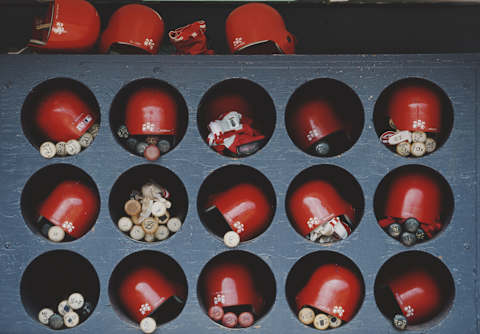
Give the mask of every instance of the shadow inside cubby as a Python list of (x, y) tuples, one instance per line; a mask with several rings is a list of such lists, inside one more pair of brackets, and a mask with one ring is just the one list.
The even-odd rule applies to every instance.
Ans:
[(243, 165), (227, 165), (212, 172), (203, 182), (197, 195), (197, 207), (199, 216), (204, 226), (216, 236), (222, 239), (226, 233), (233, 230), (239, 233), (241, 242), (250, 240), (255, 238), (267, 230), (273, 219), (276, 207), (276, 196), (271, 182), (259, 171), (249, 166)]
[[(184, 224), (188, 209), (188, 197), (186, 189), (179, 177), (173, 172), (165, 167), (153, 164), (143, 164), (131, 168), (118, 177), (111, 190), (109, 200), (109, 208), (112, 221), (117, 227), (118, 221), (123, 217), (128, 217), (125, 208), (126, 202), (133, 198), (132, 193), (134, 191), (138, 194), (142, 194), (142, 187), (148, 183), (154, 183), (166, 190), (162, 197), (167, 197), (171, 203), (171, 207), (167, 209), (169, 215), (168, 219), (176, 217)], [(167, 232), (165, 239), (174, 235)], [(158, 224), (158, 226), (163, 226), (168, 223), (164, 221), (162, 224)], [(132, 238), (127, 232), (123, 232), (128, 237)]]
[[(117, 264), (109, 279), (108, 294), (114, 311), (122, 320), (132, 324), (138, 324), (140, 319), (147, 316), (155, 319), (157, 325), (162, 325), (176, 318), (184, 308), (188, 294), (187, 280), (184, 271), (172, 257), (157, 251), (144, 250), (128, 255)], [(139, 306), (144, 306), (141, 310), (139, 315)]]
[[(20, 201), (20, 205), (25, 223), (34, 233), (48, 239), (47, 232), (44, 228), (53, 224), (62, 227), (66, 233), (66, 238), (62, 241), (70, 241), (80, 238), (94, 227), (100, 208), (100, 199), (98, 189), (94, 181), (86, 172), (75, 166), (67, 164), (53, 164), (42, 168), (30, 177), (23, 189)], [(71, 223), (72, 227), (62, 226), (66, 223)]]
[(199, 132), (205, 143), (218, 153), (228, 157), (239, 158), (254, 154), (265, 146), (273, 134), (276, 121), (276, 113), (273, 101), (265, 89), (259, 85), (247, 79), (234, 78), (225, 80), (214, 85), (204, 94), (199, 105), (197, 115), (197, 124)]
[[(352, 233), (360, 223), (363, 216), (365, 203), (363, 192), (360, 185), (352, 174), (340, 167), (333, 165), (324, 164), (312, 166), (304, 170), (295, 177), (290, 184), (287, 191), (285, 206), (290, 223), (297, 233), (309, 240), (309, 236), (319, 225), (326, 225), (325, 223), (333, 218), (343, 217), (347, 220), (342, 222), (348, 224), (350, 232), (347, 237)], [(324, 246), (332, 243), (342, 241), (333, 239), (332, 241), (321, 242)]]
[(388, 173), (379, 184), (374, 195), (374, 211), (379, 226), (389, 235), (400, 242), (402, 238), (400, 234), (396, 235), (389, 234), (389, 227), (394, 223), (400, 224), (400, 229), (404, 232), (410, 232), (416, 234), (416, 231), (408, 231), (407, 220), (413, 218), (418, 222), (422, 238), (416, 238), (414, 243), (423, 243), (438, 236), (449, 225), (454, 209), (454, 199), (452, 189), (446, 180), (440, 173), (429, 167), (415, 164), (408, 165), (399, 167)]
[(364, 113), (362, 104), (357, 94), (347, 85), (337, 80), (328, 78), (319, 78), (307, 82), (297, 88), (290, 98), (286, 108), (285, 117), (285, 125), (290, 138), (298, 148), (307, 153), (314, 156), (332, 157), (344, 153), (354, 145), (362, 133), (364, 122)]
[[(185, 135), (188, 124), (188, 108), (182, 95), (175, 87), (164, 81), (152, 78), (141, 78), (133, 81), (124, 86), (116, 95), (112, 103), (109, 116), (111, 131), (118, 144), (129, 152), (138, 156), (143, 156), (139, 147), (143, 143), (149, 143), (152, 139), (157, 142), (161, 157), (171, 151), (178, 145)], [(123, 137), (119, 137), (119, 129), (125, 125), (129, 135), (124, 131)]]
[[(34, 87), (26, 98), (21, 111), (21, 123), (24, 134), (32, 145), (38, 150), (43, 142), (51, 141), (55, 144), (61, 141), (66, 142), (71, 139), (77, 140), (95, 124), (100, 124), (100, 108), (95, 96), (89, 88), (79, 81), (69, 78), (54, 78), (45, 81)], [(90, 140), (94, 140), (97, 130)]]
[(80, 293), (91, 306), (88, 314), (79, 309), (80, 323), (86, 320), (93, 312), (97, 304), (100, 292), (100, 285), (97, 273), (94, 268), (88, 260), (79, 254), (65, 250), (53, 250), (45, 253), (36, 258), (28, 265), (23, 274), (20, 284), (20, 294), (23, 305), (28, 315), (37, 322), (38, 320), (38, 315), (41, 310), (45, 308), (49, 308), (58, 314), (58, 304), (69, 297), (73, 293)]
[[(421, 154), (406, 151), (403, 156), (414, 157), (419, 157), (433, 153), (441, 147), (447, 140), (453, 128), (454, 116), (453, 106), (448, 96), (443, 89), (431, 81), (421, 78), (411, 77), (396, 81), (383, 90), (381, 94), (376, 101), (373, 114), (373, 122), (377, 135), (387, 148), (394, 153), (400, 155), (399, 150), (397, 147), (400, 143), (396, 144), (389, 144), (389, 137), (397, 131), (421, 132), (425, 134), (425, 138), (421, 139), (421, 143), (427, 144), (426, 139), (434, 143), (425, 146), (433, 148), (427, 150), (423, 149)], [(413, 138), (413, 142), (418, 141)]]
[[(293, 313), (297, 316), (301, 308), (305, 306), (315, 309), (315, 313), (323, 313), (335, 317), (342, 317), (344, 312), (349, 322), (357, 314), (362, 305), (365, 294), (365, 287), (363, 277), (358, 267), (353, 261), (342, 254), (330, 251), (317, 251), (306, 255), (296, 262), (289, 272), (286, 282), (285, 291), (288, 303)], [(337, 308), (341, 310), (337, 314)]]
[(406, 251), (393, 256), (384, 263), (377, 274), (374, 286), (374, 294), (377, 306), (384, 316), (391, 321), (395, 315), (399, 314), (407, 316), (407, 330), (424, 331), (436, 325), (446, 317), (452, 307), (455, 294), (455, 286), (453, 278), (447, 266), (438, 258), (428, 253), (421, 251)]
[[(262, 318), (269, 312), (275, 302), (276, 294), (276, 283), (274, 275), (267, 263), (258, 256), (248, 252), (235, 250), (222, 253), (214, 257), (205, 265), (200, 274), (197, 284), (197, 296), (201, 306), (205, 313), (214, 321), (220, 322), (221, 319), (214, 320), (210, 311), (212, 307), (220, 306), (223, 310), (219, 313), (235, 313), (237, 317), (244, 312), (249, 312), (254, 318), (250, 320), (249, 327)], [(240, 316), (238, 320), (240, 324)]]

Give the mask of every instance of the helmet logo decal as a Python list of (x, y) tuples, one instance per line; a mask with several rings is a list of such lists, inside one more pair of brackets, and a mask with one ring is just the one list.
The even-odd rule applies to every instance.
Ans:
[(237, 233), (239, 234), (244, 231), (244, 224), (243, 224), (238, 221), (233, 224), (233, 225), (236, 230)]
[(242, 37), (237, 37), (233, 40), (233, 44), (234, 48), (236, 48), (240, 46), (245, 44), (245, 43)]
[(70, 233), (75, 229), (75, 227), (72, 222), (66, 221), (62, 224), (62, 228)]
[(142, 131), (149, 131), (153, 132), (155, 128), (155, 125), (154, 124), (150, 122), (147, 122), (142, 124)]
[(151, 51), (154, 48), (155, 44), (153, 40), (154, 39), (148, 38), (146, 38), (144, 42), (144, 46), (148, 47)]
[(414, 311), (413, 306), (412, 308), (409, 304), (408, 306), (404, 307), (404, 311), (406, 312), (406, 317), (408, 318), (413, 316), (414, 315)]
[(64, 29), (64, 24), (61, 22), (56, 22), (56, 24), (52, 29), (53, 33), (60, 35), (61, 35), (68, 32)]
[(225, 303), (225, 296), (223, 294), (219, 293), (217, 293), (217, 294), (214, 298), (214, 303), (215, 305), (219, 303)]
[(318, 129), (316, 127), (308, 132), (306, 138), (307, 136), (308, 141), (310, 142), (316, 138), (321, 136), (321, 135)]
[(339, 317), (342, 317), (344, 313), (344, 310), (342, 306), (334, 306), (332, 313), (334, 314), (338, 314)]
[(317, 217), (310, 217), (308, 221), (307, 220), (307, 224), (310, 229), (314, 227), (315, 226), (321, 225), (320, 224), (320, 219)]
[(146, 304), (142, 304), (139, 310), (139, 312), (143, 315), (147, 314), (146, 313), (151, 311), (151, 307), (149, 303), (144, 303)]
[(424, 128), (425, 130), (425, 121), (420, 120), (417, 120), (413, 121), (413, 127), (414, 129), (419, 128), (423, 130)]

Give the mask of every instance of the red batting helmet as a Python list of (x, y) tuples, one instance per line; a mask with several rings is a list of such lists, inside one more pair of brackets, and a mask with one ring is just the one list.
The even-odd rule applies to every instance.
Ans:
[(125, 119), (125, 123), (130, 134), (135, 135), (175, 135), (177, 131), (177, 119), (178, 107), (175, 99), (170, 92), (164, 89), (152, 87), (154, 88), (141, 88), (131, 94), (126, 104)]
[(92, 48), (98, 38), (100, 29), (100, 19), (97, 11), (88, 1), (82, 0), (52, 0), (47, 14), (45, 18), (36, 18), (35, 20), (31, 39), (28, 46), (42, 50), (51, 51), (83, 52)]
[(240, 183), (222, 192), (212, 195), (209, 199), (207, 207), (211, 207), (215, 206), (221, 213), (232, 230), (238, 233), (241, 241), (252, 239), (262, 233), (267, 227), (271, 220), (273, 213), (272, 205), (264, 191), (258, 186), (247, 183)]
[(121, 302), (132, 318), (139, 322), (144, 318), (152, 314), (171, 297), (178, 297), (183, 303), (186, 297), (186, 291), (182, 286), (171, 281), (162, 273), (154, 268), (146, 267), (140, 267), (128, 273), (119, 286), (119, 295)]
[(410, 84), (408, 85), (402, 85), (398, 87), (393, 91), (388, 104), (388, 116), (391, 118), (397, 129), (401, 130), (418, 131), (437, 133), (441, 132), (442, 128), (442, 103), (439, 94), (431, 88), (422, 84)]
[(435, 275), (420, 267), (411, 268), (406, 272), (396, 275), (388, 284), (388, 285), (394, 296), (403, 314), (407, 319), (408, 324), (417, 324), (431, 319), (439, 310), (441, 306), (443, 297), (440, 288), (438, 280)]
[(118, 9), (111, 17), (107, 28), (103, 33), (100, 42), (99, 49), (101, 53), (107, 53), (114, 44), (120, 44), (134, 47), (152, 54), (156, 54), (162, 41), (164, 32), (164, 22), (162, 18), (156, 11), (149, 7), (138, 4), (129, 4)]
[(97, 216), (99, 209), (99, 199), (96, 193), (88, 187), (77, 181), (64, 181), (55, 187), (55, 188), (41, 205), (39, 209), (39, 215), (44, 217), (53, 224), (61, 227), (68, 234), (74, 238), (79, 238), (89, 231)]
[(229, 14), (226, 21), (226, 34), (227, 40), (231, 53), (242, 52), (249, 52), (250, 47), (263, 45), (269, 43), (274, 45), (265, 53), (278, 53), (291, 54), (295, 53), (295, 41), (294, 36), (287, 31), (283, 20), (280, 14), (273, 8), (267, 4), (259, 3), (250, 3), (238, 7)]
[(324, 264), (316, 269), (305, 286), (300, 291), (295, 298), (297, 313), (303, 306), (310, 306), (328, 314), (339, 318), (344, 321), (350, 321), (358, 310), (362, 300), (363, 294), (363, 284), (362, 280), (358, 275), (348, 268), (338, 264)]
[(213, 306), (227, 307), (234, 306), (248, 306), (252, 307), (252, 311), (258, 316), (262, 314), (265, 303), (264, 299), (255, 286), (253, 274), (249, 267), (244, 264), (231, 259), (208, 264), (205, 270), (205, 275), (203, 280), (203, 284), (205, 303), (206, 308), (209, 309)]
[(355, 211), (351, 204), (344, 199), (333, 185), (326, 181), (322, 180), (312, 180), (306, 182), (293, 191), (293, 193), (288, 197), (287, 208), (293, 224), (295, 228), (301, 235), (306, 236), (319, 226), (327, 222), (336, 217), (344, 215), (350, 222), (355, 223)]
[(304, 150), (308, 150), (313, 144), (325, 137), (335, 132), (345, 130), (345, 127), (341, 120), (330, 103), (324, 99), (314, 99), (302, 104), (295, 109), (287, 121), (292, 128), (293, 141)]
[(408, 171), (396, 176), (389, 186), (386, 196), (386, 203), (384, 211), (384, 216), (404, 219), (413, 218), (424, 224), (431, 225), (437, 225), (441, 220), (441, 216), (443, 205), (443, 191), (438, 179), (429, 173), (418, 171)]
[(54, 141), (67, 141), (71, 139), (77, 139), (82, 135), (95, 123), (97, 116), (89, 105), (76, 93), (70, 90), (64, 89), (57, 89), (42, 97), (35, 111), (35, 120), (40, 131), (49, 138)]

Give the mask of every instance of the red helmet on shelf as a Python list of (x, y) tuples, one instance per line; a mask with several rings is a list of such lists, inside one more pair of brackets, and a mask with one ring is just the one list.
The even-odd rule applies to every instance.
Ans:
[(309, 149), (314, 143), (335, 132), (345, 130), (345, 126), (330, 103), (324, 99), (315, 99), (299, 105), (289, 117), (288, 123), (292, 128), (293, 141), (304, 150)]
[(125, 119), (125, 123), (130, 134), (135, 135), (175, 135), (177, 131), (177, 119), (178, 107), (175, 99), (170, 92), (161, 88), (141, 88), (130, 95), (126, 104)]
[(276, 10), (267, 4), (259, 3), (250, 3), (238, 7), (229, 14), (226, 21), (226, 34), (227, 40), (231, 53), (248, 51), (252, 46), (264, 46), (268, 43), (272, 47), (264, 49), (264, 53), (274, 53), (295, 54), (295, 37), (287, 31), (282, 17)]
[(344, 199), (342, 197), (334, 186), (328, 182), (323, 180), (311, 180), (303, 184), (293, 191), (293, 193), (289, 196), (287, 206), (295, 229), (304, 236), (306, 236), (319, 226), (337, 217), (344, 215), (351, 223), (355, 223), (355, 211), (351, 204)]
[(214, 263), (209, 264), (205, 271), (205, 275), (203, 281), (205, 303), (207, 310), (214, 306), (226, 307), (235, 306), (251, 306), (254, 314), (259, 315), (262, 313), (265, 305), (263, 296), (259, 292), (255, 286), (253, 273), (247, 265), (234, 260), (229, 259)]
[(96, 114), (88, 104), (76, 93), (70, 90), (64, 89), (58, 89), (48, 93), (48, 95), (42, 97), (35, 111), (35, 119), (38, 129), (46, 136), (54, 141), (67, 141), (71, 139), (76, 139), (83, 135), (95, 122), (97, 118)]
[(42, 50), (51, 51), (84, 52), (92, 48), (97, 40), (100, 32), (100, 18), (97, 11), (88, 1), (82, 0), (52, 0), (47, 14), (45, 18), (36, 18), (35, 20), (31, 39), (28, 46)]
[(443, 205), (443, 191), (438, 179), (429, 173), (416, 171), (408, 171), (396, 176), (389, 186), (386, 195), (386, 202), (384, 212), (385, 216), (404, 219), (413, 218), (424, 224), (434, 225), (441, 221), (441, 216)]
[(64, 181), (55, 187), (55, 188), (41, 205), (39, 209), (39, 215), (43, 217), (55, 225), (59, 226), (68, 234), (74, 238), (79, 238), (89, 231), (97, 216), (99, 209), (99, 199), (97, 195), (92, 189), (77, 181)]
[(102, 53), (108, 53), (113, 44), (121, 44), (134, 47), (152, 54), (156, 54), (162, 41), (164, 32), (164, 22), (161, 16), (153, 9), (144, 5), (136, 4), (129, 4), (118, 9), (111, 17), (107, 28), (103, 33), (100, 41), (99, 50)]
[(442, 103), (441, 98), (437, 92), (425, 85), (417, 84), (403, 85), (394, 90), (389, 100), (388, 107), (388, 116), (391, 118), (397, 129), (401, 130), (418, 131), (437, 133), (441, 132), (442, 128)]
[(247, 183), (240, 183), (222, 192), (214, 194), (209, 199), (207, 207), (211, 207), (215, 206), (220, 212), (232, 230), (238, 233), (241, 241), (249, 240), (261, 234), (267, 227), (271, 220), (273, 213), (272, 205), (264, 191), (258, 186)]
[(431, 319), (439, 310), (441, 306), (443, 298), (438, 279), (434, 275), (423, 268), (418, 267), (411, 268), (407, 271), (397, 275), (387, 284), (394, 295), (395, 299), (403, 314), (407, 319), (408, 324), (417, 324)]
[(119, 287), (119, 296), (121, 302), (132, 318), (139, 322), (144, 318), (153, 313), (171, 297), (176, 297), (184, 303), (186, 296), (186, 289), (181, 285), (171, 281), (161, 272), (156, 269), (149, 267), (139, 267), (126, 274)]
[(295, 298), (297, 313), (303, 306), (310, 306), (328, 314), (339, 318), (344, 321), (350, 321), (358, 310), (362, 300), (363, 294), (363, 284), (362, 280), (358, 275), (348, 268), (337, 264), (324, 264), (315, 270), (308, 282), (300, 291)]

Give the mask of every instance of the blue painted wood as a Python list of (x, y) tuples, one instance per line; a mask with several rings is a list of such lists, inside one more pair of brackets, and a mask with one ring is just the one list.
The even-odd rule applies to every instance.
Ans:
[[(274, 220), (266, 232), (254, 240), (241, 244), (239, 249), (256, 254), (268, 264), (276, 277), (277, 294), (274, 306), (255, 326), (241, 331), (252, 333), (316, 333), (314, 329), (301, 325), (289, 308), (285, 295), (285, 282), (289, 271), (298, 259), (315, 250), (330, 250), (344, 254), (357, 264), (365, 281), (365, 299), (359, 312), (351, 322), (338, 329), (334, 333), (397, 333), (377, 309), (373, 294), (373, 285), (378, 270), (386, 260), (407, 249), (386, 235), (377, 224), (373, 210), (373, 196), (378, 183), (392, 169), (407, 164), (420, 163), (441, 172), (451, 186), (455, 201), (453, 217), (446, 230), (433, 240), (410, 248), (427, 252), (441, 259), (449, 269), (455, 282), (455, 299), (449, 314), (430, 330), (422, 330), (417, 333), (478, 333), (479, 324), (478, 247), (478, 163), (479, 151), (477, 129), (480, 125), (476, 112), (479, 106), (480, 55), (370, 55), (348, 56), (212, 56), (185, 57), (163, 56), (34, 56), (0, 56), (0, 182), (2, 189), (0, 208), (0, 265), (2, 269), (0, 289), (0, 333), (50, 333), (49, 329), (27, 316), (20, 298), (20, 281), (24, 270), (37, 256), (51, 250), (64, 249), (73, 251), (88, 259), (98, 274), (101, 290), (97, 307), (90, 319), (68, 333), (137, 333), (139, 329), (121, 319), (113, 310), (108, 295), (109, 278), (115, 266), (130, 253), (147, 249), (163, 252), (177, 261), (186, 274), (189, 290), (187, 303), (181, 314), (158, 330), (173, 333), (221, 333), (227, 330), (212, 322), (200, 308), (196, 291), (197, 280), (203, 266), (214, 256), (227, 250), (221, 241), (205, 229), (198, 217), (196, 204), (199, 187), (210, 172), (229, 164), (244, 164), (256, 168), (270, 180), (276, 193), (277, 204)], [(186, 186), (189, 200), (188, 212), (182, 230), (167, 241), (151, 244), (135, 242), (125, 237), (112, 222), (108, 207), (110, 188), (123, 172), (146, 161), (129, 153), (117, 144), (108, 124), (110, 104), (119, 90), (133, 80), (146, 77), (159, 78), (176, 87), (184, 97), (189, 111), (188, 129), (184, 138), (174, 150), (155, 162), (175, 172)], [(372, 119), (374, 104), (383, 89), (395, 81), (407, 77), (420, 77), (433, 81), (446, 91), (454, 107), (454, 125), (449, 139), (437, 152), (419, 159), (408, 159), (393, 155), (377, 140)], [(20, 120), (20, 111), (24, 100), (32, 88), (44, 81), (56, 77), (68, 77), (82, 82), (94, 93), (100, 106), (102, 123), (99, 134), (91, 147), (76, 157), (43, 159), (23, 135)], [(292, 229), (285, 211), (285, 195), (289, 184), (296, 175), (309, 166), (328, 163), (342, 167), (356, 178), (365, 194), (365, 210), (360, 225), (347, 240), (326, 247), (308, 242)], [(259, 152), (249, 157), (237, 160), (215, 154), (200, 138), (196, 123), (196, 111), (203, 94), (213, 85), (228, 78), (246, 78), (264, 87), (273, 99), (277, 113), (275, 130), (269, 143)], [(358, 95), (363, 104), (365, 115), (364, 129), (357, 143), (340, 157), (317, 158), (300, 151), (291, 141), (285, 129), (284, 114), (287, 101), (297, 87), (309, 80), (322, 77), (334, 78), (350, 86)], [(83, 169), (96, 183), (101, 197), (101, 210), (94, 229), (82, 238), (70, 243), (54, 244), (33, 233), (24, 222), (20, 208), (20, 196), (25, 183), (38, 169), (57, 163), (68, 163)]]

